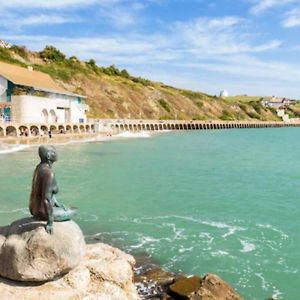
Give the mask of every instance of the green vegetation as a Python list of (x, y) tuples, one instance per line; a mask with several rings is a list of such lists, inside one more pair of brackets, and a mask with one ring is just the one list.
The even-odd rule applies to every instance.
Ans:
[(28, 59), (28, 51), (25, 46), (22, 46), (14, 45), (9, 49), (18, 55), (26, 60)]
[(168, 103), (163, 99), (159, 99), (158, 101), (161, 106), (169, 113), (171, 112), (171, 110)]
[(251, 105), (255, 111), (259, 114), (264, 110), (265, 112), (266, 110), (261, 104), (259, 101), (251, 101), (250, 100), (249, 105)]
[(21, 66), (26, 67), (26, 64), (12, 57), (11, 53), (9, 49), (1, 48), (0, 46), (0, 60), (7, 63), (14, 64)]
[(59, 50), (53, 46), (49, 45), (47, 45), (40, 53), (40, 57), (46, 61), (57, 62), (62, 62), (66, 60), (66, 56)]
[(198, 108), (202, 108), (203, 106), (203, 102), (199, 101), (197, 101), (196, 104), (198, 107)]
[(208, 119), (204, 116), (199, 114), (197, 115), (192, 117), (192, 120), (201, 120), (199, 121), (204, 120)]
[(159, 119), (160, 120), (169, 120), (174, 119), (169, 116), (163, 115), (164, 116), (160, 116)]
[(222, 115), (220, 117), (221, 120), (230, 121), (235, 120), (234, 116), (227, 110), (223, 110), (222, 113)]
[(257, 102), (262, 98), (258, 96), (257, 96), (237, 95), (239, 96), (230, 96), (225, 98), (224, 100), (230, 102)]

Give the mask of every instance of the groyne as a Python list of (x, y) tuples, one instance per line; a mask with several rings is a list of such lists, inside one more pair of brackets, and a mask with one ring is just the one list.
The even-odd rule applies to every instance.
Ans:
[(95, 121), (95, 127), (96, 131), (101, 132), (109, 132), (132, 131), (150, 131), (173, 130), (205, 130), (224, 129), (247, 128), (257, 128), (280, 127), (296, 127), (300, 126), (300, 122), (290, 122), (270, 121), (266, 122), (260, 121), (207, 121), (189, 120), (191, 121), (183, 120), (134, 120), (126, 119), (122, 120), (112, 119), (100, 119)]

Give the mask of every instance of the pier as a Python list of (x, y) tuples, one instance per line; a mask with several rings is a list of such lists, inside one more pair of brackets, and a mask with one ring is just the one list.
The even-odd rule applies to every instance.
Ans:
[(260, 121), (207, 121), (189, 120), (191, 121), (183, 120), (134, 120), (126, 119), (122, 120), (110, 119), (100, 119), (95, 121), (95, 125), (96, 131), (101, 132), (111, 132), (134, 131), (152, 131), (175, 130), (206, 130), (225, 129), (248, 128), (258, 128), (281, 127), (296, 127), (300, 126), (300, 122), (289, 122), (291, 123), (276, 121), (271, 121), (266, 122)]

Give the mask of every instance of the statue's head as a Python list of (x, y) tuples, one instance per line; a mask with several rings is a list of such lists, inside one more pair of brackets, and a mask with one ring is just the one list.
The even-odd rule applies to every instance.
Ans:
[(50, 161), (53, 162), (57, 161), (58, 158), (56, 149), (54, 146), (50, 145), (41, 145), (39, 148), (38, 152), (41, 160), (41, 162), (46, 162)]

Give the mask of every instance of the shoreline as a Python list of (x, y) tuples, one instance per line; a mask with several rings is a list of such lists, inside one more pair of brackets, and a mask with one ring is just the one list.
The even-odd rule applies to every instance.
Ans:
[[(88, 133), (76, 134), (60, 134), (52, 135), (52, 139), (47, 136), (14, 137), (8, 137), (0, 138), (0, 154), (7, 154), (21, 151), (24, 149), (38, 145), (44, 144), (63, 145), (67, 145), (79, 143), (84, 143), (105, 142), (125, 140), (129, 139), (144, 138), (149, 138), (163, 132), (161, 131), (157, 132), (141, 131), (139, 132), (127, 131), (112, 134), (102, 133), (94, 133), (86, 134)], [(166, 133), (170, 131), (162, 131)]]

